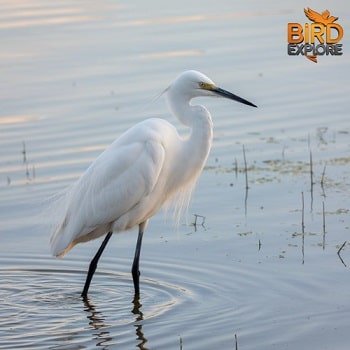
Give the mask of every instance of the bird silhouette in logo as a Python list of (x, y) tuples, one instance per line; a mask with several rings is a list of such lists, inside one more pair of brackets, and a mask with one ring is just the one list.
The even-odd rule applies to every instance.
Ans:
[(312, 21), (316, 23), (320, 23), (326, 26), (338, 20), (338, 17), (332, 16), (330, 16), (330, 12), (327, 9), (321, 13), (321, 14), (309, 8), (303, 10), (306, 16), (307, 17)]
[[(332, 16), (330, 16), (330, 12), (327, 9), (320, 14), (320, 13), (309, 8), (304, 8), (304, 12), (307, 18), (316, 23), (322, 24), (322, 25), (326, 26), (338, 20), (338, 17)], [(305, 55), (305, 57), (312, 61), (312, 62), (317, 63), (317, 55)]]

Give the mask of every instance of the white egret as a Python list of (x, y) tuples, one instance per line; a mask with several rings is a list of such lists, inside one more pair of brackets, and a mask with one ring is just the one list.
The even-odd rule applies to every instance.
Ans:
[(188, 138), (181, 137), (174, 126), (163, 119), (155, 118), (148, 119), (133, 126), (112, 143), (90, 166), (70, 188), (64, 197), (63, 207), (64, 211), (63, 219), (55, 229), (50, 240), (52, 255), (62, 257), (78, 243), (92, 240), (106, 234), (105, 239), (90, 264), (85, 284), (81, 296), (86, 297), (99, 259), (113, 232), (120, 232), (138, 226), (139, 231), (132, 268), (132, 273), (135, 295), (139, 295), (139, 262), (142, 240), (148, 221), (160, 208), (168, 200), (176, 194), (193, 186), (204, 166), (212, 144), (213, 130), (211, 115), (204, 106), (190, 104), (193, 98), (201, 96), (220, 96), (240, 102), (250, 106), (257, 107), (252, 103), (216, 86), (213, 81), (198, 71), (186, 71), (179, 75), (165, 91), (170, 111), (185, 125), (192, 129)]

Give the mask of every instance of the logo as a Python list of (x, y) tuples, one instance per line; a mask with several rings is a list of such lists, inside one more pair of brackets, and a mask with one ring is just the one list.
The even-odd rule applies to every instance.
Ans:
[(343, 54), (341, 41), (344, 33), (342, 26), (336, 22), (339, 17), (331, 16), (328, 10), (319, 13), (307, 7), (304, 11), (306, 17), (313, 23), (305, 23), (304, 27), (298, 23), (288, 23), (287, 33), (288, 45), (287, 47), (288, 55), (293, 56), (303, 55), (310, 60), (317, 63), (318, 56), (339, 56)]

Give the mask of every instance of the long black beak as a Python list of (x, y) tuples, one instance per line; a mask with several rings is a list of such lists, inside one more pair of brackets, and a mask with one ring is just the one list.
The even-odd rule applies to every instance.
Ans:
[(256, 105), (234, 94), (221, 88), (215, 87), (212, 91), (221, 96), (225, 98), (231, 99), (238, 102), (254, 107), (258, 107)]

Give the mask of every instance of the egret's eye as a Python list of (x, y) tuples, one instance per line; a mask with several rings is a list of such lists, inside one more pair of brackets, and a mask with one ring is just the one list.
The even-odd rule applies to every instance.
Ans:
[(210, 91), (214, 89), (215, 87), (215, 85), (210, 83), (200, 82), (198, 84), (201, 89), (208, 90)]

